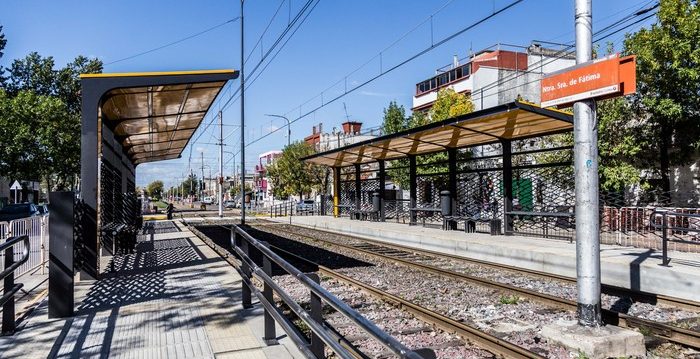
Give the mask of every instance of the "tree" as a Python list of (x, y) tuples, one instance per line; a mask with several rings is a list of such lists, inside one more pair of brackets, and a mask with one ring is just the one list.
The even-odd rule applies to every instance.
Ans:
[(470, 113), (474, 111), (474, 106), (469, 96), (455, 92), (452, 88), (448, 88), (438, 91), (437, 98), (429, 112), (429, 122), (436, 122)]
[[(3, 27), (4, 26), (0, 25), (0, 58), (1, 60), (4, 54), (4, 49), (7, 43), (7, 41), (3, 32)], [(0, 85), (3, 85), (5, 80), (4, 75), (4, 69), (0, 64)]]
[(196, 194), (199, 189), (201, 185), (201, 181), (199, 181), (195, 173), (190, 173), (190, 175), (182, 182), (181, 187), (184, 193), (189, 193), (187, 194), (192, 195)]
[(633, 109), (636, 113), (636, 119), (642, 123), (636, 129), (635, 137), (642, 146), (638, 152), (642, 166), (654, 170), (660, 178), (659, 188), (666, 192), (670, 191), (670, 174), (673, 166), (686, 165), (693, 159), (700, 147), (700, 65), (700, 7), (696, 1), (686, 0), (661, 0), (658, 15), (658, 22), (649, 28), (627, 36), (625, 40), (625, 53), (637, 55), (637, 94), (632, 100)]
[(14, 97), (9, 97), (5, 91), (0, 88), (0, 137), (2, 144), (0, 151), (0, 172), (12, 178), (18, 178), (40, 180), (45, 180), (50, 188), (53, 183), (65, 181), (66, 177), (70, 177), (70, 165), (64, 161), (65, 153), (74, 150), (77, 141), (70, 136), (75, 132), (64, 120), (67, 115), (67, 108), (61, 100), (53, 97), (38, 95), (29, 91), (21, 91)]
[(164, 187), (164, 183), (160, 180), (156, 180), (156, 181), (151, 182), (146, 188), (147, 193), (153, 198), (157, 199), (161, 199), (162, 197)]
[[(407, 129), (409, 126), (409, 118), (406, 117), (404, 106), (398, 106), (395, 101), (391, 101), (388, 107), (384, 109), (383, 113), (384, 113), (382, 128), (384, 134), (392, 134)], [(400, 159), (392, 162), (397, 168), (390, 168), (394, 166), (388, 168), (387, 173), (394, 183), (397, 183), (402, 188), (408, 188), (409, 173), (407, 168), (408, 164), (408, 159)]]
[(295, 142), (284, 148), (281, 156), (271, 165), (267, 169), (267, 174), (273, 185), (273, 191), (276, 197), (287, 197), (293, 195), (298, 195), (302, 199), (304, 194), (308, 194), (313, 189), (324, 192), (328, 184), (329, 170), (321, 166), (299, 160), (302, 158), (311, 155), (315, 152), (313, 147), (305, 142)]

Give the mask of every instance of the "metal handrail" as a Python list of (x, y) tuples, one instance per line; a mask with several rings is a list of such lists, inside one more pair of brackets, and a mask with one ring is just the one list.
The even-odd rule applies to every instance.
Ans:
[[(652, 212), (649, 219), (649, 224), (652, 229), (662, 231), (662, 265), (667, 267), (671, 260), (668, 257), (668, 241), (669, 241), (667, 232), (668, 230), (675, 231), (696, 232), (700, 233), (700, 229), (694, 229), (686, 227), (668, 226), (668, 217), (671, 216), (676, 218), (680, 217), (691, 218), (700, 218), (700, 214), (683, 213), (679, 212), (673, 212), (670, 210), (655, 208)], [(659, 225), (655, 220), (658, 215), (662, 215), (662, 221)], [(692, 243), (692, 242), (679, 240), (673, 242)]]
[[(343, 358), (353, 358), (352, 354), (336, 342), (330, 331), (324, 327), (322, 323), (317, 321), (272, 280), (271, 276), (253, 262), (244, 251), (237, 247), (235, 241), (235, 235), (241, 236), (243, 240), (255, 247), (262, 255), (264, 259), (269, 259), (304, 285), (315, 295), (352, 321), (370, 335), (395, 354), (402, 358), (408, 358), (423, 359), (423, 356), (411, 350), (368, 320), (359, 313), (315, 282), (309, 276), (293, 266), (238, 226), (234, 224), (231, 228), (231, 244), (236, 253), (241, 257), (243, 262), (251, 268), (252, 272), (260, 278), (265, 284), (270, 286), (279, 296), (311, 329), (321, 340), (332, 348), (334, 352)], [(248, 286), (253, 291), (253, 286)]]
[[(0, 304), (3, 308), (2, 327), (2, 334), (6, 334), (13, 333), (15, 329), (15, 308), (14, 295), (23, 287), (23, 283), (14, 283), (14, 271), (29, 259), (30, 247), (29, 235), (23, 235), (8, 238), (4, 243), (0, 244), (0, 252), (4, 251), (5, 261), (4, 267), (0, 275), (0, 280), (4, 280), (4, 289), (2, 297), (0, 297)], [(24, 247), (21, 259), (17, 261), (14, 260), (14, 246), (20, 242), (24, 242)]]

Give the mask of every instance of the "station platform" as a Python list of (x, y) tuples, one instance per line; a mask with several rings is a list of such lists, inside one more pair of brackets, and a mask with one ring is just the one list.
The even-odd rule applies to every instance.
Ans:
[[(280, 345), (266, 346), (263, 342), (263, 312), (260, 304), (251, 309), (243, 309), (241, 305), (241, 279), (237, 271), (183, 225), (175, 221), (159, 221), (160, 225), (145, 235), (140, 234), (135, 253), (116, 257), (109, 263), (106, 272), (100, 280), (76, 282), (76, 304), (75, 317), (60, 319), (48, 319), (47, 297), (42, 300), (13, 336), (0, 337), (0, 358), (292, 358), (302, 358), (291, 341), (283, 335), (279, 337)], [(284, 333), (279, 327), (277, 333)]]
[[(329, 216), (295, 216), (270, 219), (275, 221), (351, 235), (471, 258), (576, 278), (576, 245), (568, 241), (521, 236), (494, 236), (487, 234), (452, 231), (388, 222), (374, 222), (354, 220)], [(609, 245), (601, 245), (601, 280), (605, 284), (697, 301), (700, 294), (700, 254), (669, 251), (671, 262), (669, 266), (662, 266), (661, 252), (650, 249), (646, 249)]]

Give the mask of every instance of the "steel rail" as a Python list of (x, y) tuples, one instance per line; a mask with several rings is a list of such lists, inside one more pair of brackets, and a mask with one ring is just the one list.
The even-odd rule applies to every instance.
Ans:
[[(577, 307), (577, 302), (547, 294), (494, 281), (419, 263), (412, 262), (401, 258), (378, 253), (373, 251), (309, 236), (278, 228), (276, 230), (337, 246), (387, 260), (398, 262), (409, 267), (416, 268), (439, 275), (461, 280), (505, 292), (520, 295), (547, 305), (563, 309), (576, 311)], [(605, 323), (622, 327), (638, 328), (648, 330), (655, 336), (683, 345), (700, 349), (700, 332), (677, 327), (662, 323), (640, 318), (606, 309), (602, 309), (602, 313)]]
[(458, 334), (476, 343), (479, 347), (495, 354), (510, 358), (545, 358), (538, 354), (530, 351), (517, 345), (501, 339), (480, 330), (409, 301), (373, 286), (369, 285), (288, 251), (272, 245), (269, 247), (274, 250), (316, 267), (324, 274), (358, 288), (384, 301), (399, 307), (410, 312), (425, 321), (431, 323), (444, 330)]
[[(423, 356), (411, 350), (394, 338), (379, 328), (372, 322), (362, 316), (354, 310), (347, 304), (334, 296), (299, 270), (291, 265), (237, 225), (231, 225), (235, 232), (269, 259), (292, 276), (296, 278), (316, 295), (329, 305), (352, 321), (390, 350), (397, 355), (403, 358), (422, 359)], [(276, 288), (272, 285), (276, 283), (266, 276), (258, 275), (262, 278), (267, 277), (271, 283), (268, 282), (279, 295), (284, 293), (279, 286)], [(241, 256), (238, 249), (234, 244), (233, 248)], [(306, 312), (298, 313), (302, 318)], [(257, 274), (265, 274), (261, 269)], [(306, 323), (310, 325), (315, 321), (310, 321)], [(322, 333), (317, 333), (323, 338)]]
[[(341, 236), (348, 237), (352, 239), (366, 242), (381, 246), (408, 251), (417, 254), (426, 254), (438, 257), (444, 257), (468, 263), (485, 266), (495, 269), (523, 273), (545, 279), (554, 279), (570, 283), (575, 283), (576, 279), (571, 277), (524, 268), (476, 259), (464, 257), (458, 255), (447, 253), (443, 253), (427, 249), (422, 249), (394, 243), (384, 242), (364, 237), (357, 236), (326, 230), (314, 228), (315, 231)], [(695, 311), (700, 311), (700, 301), (694, 301), (665, 295), (633, 290), (622, 287), (605, 284), (601, 284), (603, 293), (618, 296), (627, 296), (636, 301), (652, 304), (660, 304)], [(267, 221), (278, 225), (281, 223)], [(292, 225), (299, 228), (306, 228), (296, 225)]]

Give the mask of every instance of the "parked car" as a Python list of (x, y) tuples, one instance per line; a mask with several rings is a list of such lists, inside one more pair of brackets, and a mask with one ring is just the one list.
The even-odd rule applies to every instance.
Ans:
[(224, 202), (224, 207), (227, 208), (236, 208), (236, 201), (234, 200), (228, 200)]
[(39, 204), (37, 207), (38, 210), (40, 215), (45, 215), (49, 214), (49, 212), (47, 204)]
[(202, 204), (209, 205), (214, 204), (214, 199), (211, 197), (204, 197), (202, 201)]
[(315, 206), (315, 201), (313, 200), (304, 200), (298, 202), (296, 207), (297, 211), (301, 212), (308, 211), (313, 211)]
[(0, 221), (7, 221), (30, 217), (39, 216), (40, 214), (37, 206), (31, 203), (22, 203), (20, 204), (13, 204), (3, 207), (0, 211)]

